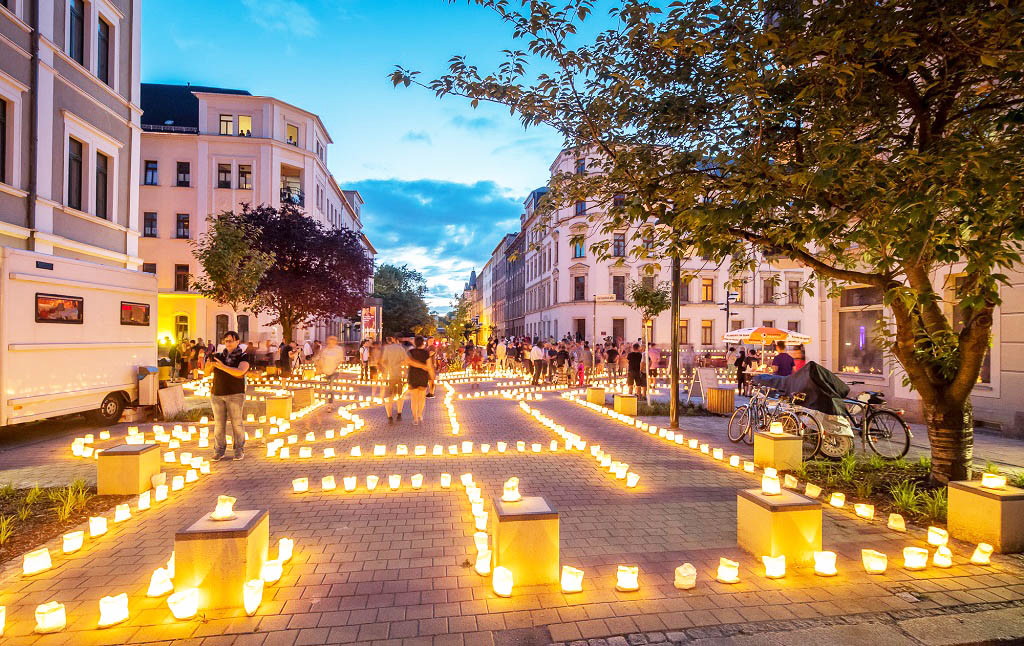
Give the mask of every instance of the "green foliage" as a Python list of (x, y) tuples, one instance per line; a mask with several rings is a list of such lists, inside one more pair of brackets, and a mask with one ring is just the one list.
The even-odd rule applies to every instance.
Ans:
[(204, 405), (179, 412), (163, 421), (169, 422), (198, 422), (202, 417), (213, 418), (212, 407)]
[(24, 521), (28, 519), (32, 514), (32, 510), (31, 506), (27, 505), (22, 505), (17, 508), (16, 513), (17, 516), (20, 521)]
[(73, 488), (69, 486), (52, 491), (51, 494), (51, 500), (55, 503), (53, 508), (58, 520), (63, 523), (70, 519), (76, 509), (77, 497)]
[(0, 498), (9, 498), (15, 494), (16, 490), (13, 484), (9, 482), (0, 487)]
[(8, 515), (0, 515), (0, 546), (4, 545), (10, 538), (13, 535), (15, 527), (15, 520), (14, 516)]
[(436, 331), (436, 325), (429, 311), (424, 297), (427, 291), (426, 282), (421, 273), (405, 265), (381, 264), (374, 273), (374, 296), (383, 300), (382, 323), (384, 335), (404, 336), (414, 334), (433, 335)]
[(933, 520), (942, 522), (946, 521), (948, 504), (947, 489), (944, 487), (922, 493), (920, 500), (921, 512)]
[(886, 460), (880, 456), (876, 454), (871, 454), (867, 460), (867, 464), (869, 468), (876, 471), (880, 470), (886, 466)]
[(922, 501), (922, 494), (918, 489), (917, 483), (909, 480), (903, 480), (890, 487), (890, 495), (892, 499), (892, 505), (895, 511), (905, 515), (909, 515), (918, 513), (921, 507)]
[(630, 291), (631, 306), (640, 312), (644, 320), (653, 320), (660, 314), (671, 307), (671, 284), (666, 282), (649, 287), (641, 281), (631, 282)]
[(920, 456), (917, 462), (918, 466), (927, 469), (931, 469), (931, 459), (927, 456)]
[(232, 211), (207, 217), (207, 231), (197, 240), (192, 241), (193, 255), (203, 269), (203, 273), (192, 280), (192, 288), (200, 294), (217, 302), (230, 305), (234, 312), (256, 300), (260, 283), (276, 259), (273, 254), (258, 248), (255, 243), (261, 232)]
[(1024, 472), (1016, 472), (1011, 474), (1008, 480), (1012, 486), (1024, 488)]
[(984, 467), (984, 473), (998, 474), (1001, 472), (1000, 467), (995, 463), (990, 460), (986, 460)]
[(861, 499), (868, 499), (873, 494), (877, 483), (874, 477), (863, 477), (855, 482), (855, 486), (856, 496)]
[(841, 481), (847, 483), (852, 482), (858, 464), (858, 460), (856, 454), (851, 452), (843, 456), (839, 462), (838, 469), (838, 476)]
[(25, 499), (25, 504), (29, 506), (33, 505), (43, 496), (44, 492), (37, 484), (34, 487), (26, 492)]

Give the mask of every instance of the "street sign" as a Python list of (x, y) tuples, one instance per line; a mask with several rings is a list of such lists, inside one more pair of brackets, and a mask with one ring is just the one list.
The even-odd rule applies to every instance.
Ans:
[(594, 300), (598, 302), (611, 302), (617, 300), (616, 296), (613, 292), (612, 294), (594, 294)]

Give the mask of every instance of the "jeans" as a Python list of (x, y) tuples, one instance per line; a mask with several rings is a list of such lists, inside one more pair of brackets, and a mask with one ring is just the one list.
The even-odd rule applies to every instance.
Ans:
[(211, 395), (211, 402), (215, 420), (214, 441), (215, 454), (219, 456), (224, 454), (226, 450), (225, 425), (226, 419), (230, 418), (232, 429), (233, 448), (236, 455), (241, 453), (244, 448), (245, 438), (243, 424), (243, 407), (245, 399), (244, 393), (229, 395)]
[(360, 361), (361, 365), (360, 380), (370, 380), (370, 372), (369, 365), (368, 361)]
[(533, 368), (532, 385), (538, 385), (542, 377), (542, 374), (546, 366), (544, 361), (538, 360), (533, 360)]

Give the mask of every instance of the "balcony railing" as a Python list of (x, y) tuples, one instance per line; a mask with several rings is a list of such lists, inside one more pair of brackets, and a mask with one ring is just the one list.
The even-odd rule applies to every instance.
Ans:
[(304, 193), (301, 189), (287, 188), (280, 188), (280, 201), (283, 203), (289, 203), (300, 207), (304, 206)]

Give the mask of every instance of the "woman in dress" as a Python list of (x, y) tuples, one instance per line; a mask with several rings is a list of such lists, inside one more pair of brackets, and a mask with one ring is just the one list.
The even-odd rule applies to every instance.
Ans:
[(413, 426), (422, 423), (428, 386), (433, 377), (433, 359), (430, 352), (424, 347), (425, 341), (422, 336), (416, 336), (414, 340), (414, 346), (408, 353), (408, 372), (407, 376), (413, 420)]

